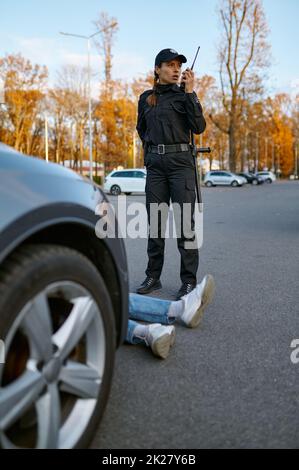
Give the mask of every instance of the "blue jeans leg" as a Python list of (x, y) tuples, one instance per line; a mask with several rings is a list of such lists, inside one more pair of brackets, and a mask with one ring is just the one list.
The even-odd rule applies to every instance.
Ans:
[(159, 323), (168, 325), (174, 323), (175, 318), (169, 318), (168, 313), (171, 302), (172, 301), (155, 298), (133, 293), (129, 293), (129, 316), (131, 319), (144, 321), (152, 323)]
[(134, 321), (129, 319), (128, 323), (128, 327), (127, 332), (126, 339), (125, 341), (130, 344), (146, 344), (145, 340), (142, 339), (138, 337), (134, 336), (133, 332), (138, 324), (138, 323)]

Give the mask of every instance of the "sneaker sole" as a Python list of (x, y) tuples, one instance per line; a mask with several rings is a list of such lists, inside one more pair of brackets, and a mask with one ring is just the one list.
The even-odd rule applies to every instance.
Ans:
[(163, 359), (165, 359), (168, 357), (170, 349), (172, 339), (172, 335), (170, 335), (166, 333), (166, 334), (162, 336), (153, 344), (152, 348), (152, 352), (157, 356)]
[(198, 326), (202, 318), (205, 309), (210, 303), (213, 299), (215, 290), (215, 283), (214, 279), (212, 275), (207, 275), (207, 279), (205, 287), (202, 296), (202, 302), (189, 324), (187, 326), (190, 328), (194, 328)]
[(156, 290), (162, 289), (162, 284), (157, 284), (159, 285), (155, 286), (149, 290), (144, 291), (137, 289), (136, 293), (143, 295), (149, 294), (150, 293)]
[(175, 343), (176, 331), (174, 326), (171, 326), (171, 330), (170, 333), (168, 333), (170, 336), (170, 346), (172, 347), (174, 344)]

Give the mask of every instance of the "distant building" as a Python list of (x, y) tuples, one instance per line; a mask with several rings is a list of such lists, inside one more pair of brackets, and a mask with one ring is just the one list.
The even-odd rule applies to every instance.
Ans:
[[(77, 172), (80, 172), (81, 164), (79, 160), (76, 162), (73, 160), (65, 160), (62, 165), (66, 167), (67, 168), (69, 168)], [(104, 176), (105, 171), (105, 167), (103, 163), (92, 162), (93, 166), (93, 175), (102, 176)], [(89, 175), (90, 171), (90, 164), (89, 160), (82, 160), (82, 173), (84, 175)], [(77, 166), (74, 164), (77, 163)]]

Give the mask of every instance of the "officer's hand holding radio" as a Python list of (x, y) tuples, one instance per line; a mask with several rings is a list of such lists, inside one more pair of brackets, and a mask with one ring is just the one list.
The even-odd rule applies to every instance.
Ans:
[(183, 86), (185, 90), (186, 93), (192, 93), (194, 89), (195, 83), (195, 75), (193, 71), (189, 68), (187, 68), (182, 74), (181, 86), (183, 83)]

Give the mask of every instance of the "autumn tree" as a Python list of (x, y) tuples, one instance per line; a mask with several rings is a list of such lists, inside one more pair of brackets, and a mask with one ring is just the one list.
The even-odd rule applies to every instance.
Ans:
[(131, 84), (131, 92), (133, 96), (136, 103), (138, 103), (139, 96), (145, 91), (152, 88), (154, 83), (154, 77), (153, 72), (149, 71), (144, 76), (144, 78), (140, 77), (134, 78)]
[(82, 161), (87, 155), (88, 121), (88, 79), (87, 68), (73, 65), (67, 65), (62, 68), (57, 75), (57, 80), (56, 87), (51, 91), (52, 109), (54, 105), (55, 112), (56, 158), (59, 159), (63, 134), (65, 137), (65, 144), (69, 141), (70, 157), (75, 163), (75, 168), (82, 170)]
[(56, 87), (49, 90), (47, 102), (47, 112), (50, 117), (49, 127), (50, 141), (50, 151), (51, 159), (58, 163), (64, 162), (67, 159), (75, 160), (76, 156), (74, 151), (75, 147), (72, 130), (73, 126), (71, 110), (71, 104), (73, 96), (69, 89)]
[(295, 98), (292, 109), (292, 130), (294, 142), (294, 172), (298, 177), (299, 165), (299, 93)]
[[(113, 162), (118, 160), (114, 154), (115, 144), (112, 137), (115, 136), (116, 127), (113, 121), (115, 119), (114, 108), (114, 91), (117, 84), (112, 78), (112, 60), (113, 58), (112, 49), (116, 34), (118, 30), (118, 24), (116, 18), (111, 17), (105, 12), (101, 12), (98, 18), (94, 23), (95, 27), (101, 32), (95, 39), (95, 43), (100, 54), (103, 58), (104, 62), (104, 78), (100, 83), (100, 94), (98, 102), (96, 106), (94, 115), (95, 143), (95, 149), (96, 155), (101, 154), (106, 157), (102, 159), (108, 168)], [(99, 132), (101, 132), (101, 140), (99, 137)]]
[(111, 17), (105, 12), (101, 12), (98, 19), (93, 23), (100, 32), (99, 39), (95, 39), (95, 43), (99, 52), (103, 55), (104, 61), (104, 86), (105, 92), (110, 98), (113, 92), (112, 73), (112, 58), (113, 60), (112, 48), (115, 38), (115, 36), (118, 30), (118, 26), (116, 18)]
[(229, 166), (232, 171), (236, 171), (237, 155), (237, 133), (242, 117), (244, 100), (250, 98), (250, 95), (261, 92), (262, 71), (269, 65), (269, 47), (266, 41), (268, 31), (262, 6), (261, 0), (221, 0), (219, 11), (221, 26), (223, 32), (218, 52), (220, 78), (222, 97), (222, 105), (228, 116), (228, 125), (223, 127), (212, 112), (210, 118), (218, 128), (229, 136)]
[(132, 152), (133, 138), (136, 122), (136, 112), (134, 104), (129, 95), (128, 87), (123, 84), (115, 82), (114, 97), (108, 100), (104, 90), (95, 111), (95, 118), (99, 119), (101, 138), (98, 143), (100, 154), (105, 156), (104, 159), (105, 166), (107, 170), (112, 169), (118, 165), (127, 166), (129, 157)]
[(292, 173), (294, 166), (294, 136), (292, 130), (293, 126), (292, 119), (292, 104), (290, 96), (285, 93), (281, 93), (272, 98), (268, 98), (265, 104), (266, 109), (269, 117), (268, 121), (270, 125), (271, 138), (274, 146), (274, 160), (275, 170), (286, 176)]
[(195, 136), (197, 145), (201, 144), (204, 146), (209, 146), (212, 148), (212, 152), (205, 157), (209, 159), (209, 167), (212, 168), (213, 160), (218, 157), (221, 166), (224, 166), (224, 160), (227, 149), (226, 140), (219, 128), (213, 125), (209, 116), (213, 110), (218, 109), (217, 118), (219, 123), (226, 125), (226, 119), (224, 113), (221, 114), (221, 96), (214, 77), (208, 75), (204, 75), (195, 79), (195, 91), (198, 96), (203, 108), (203, 111), (207, 124), (205, 132), (199, 136)]
[(42, 121), (39, 116), (42, 102), (46, 92), (46, 86), (48, 74), (47, 68), (38, 64), (34, 65), (19, 54), (15, 55), (8, 55), (4, 58), (0, 58), (0, 76), (4, 83), (4, 90), (6, 109), (6, 124), (5, 141), (17, 150), (27, 153), (33, 153), (34, 148), (41, 132)]

